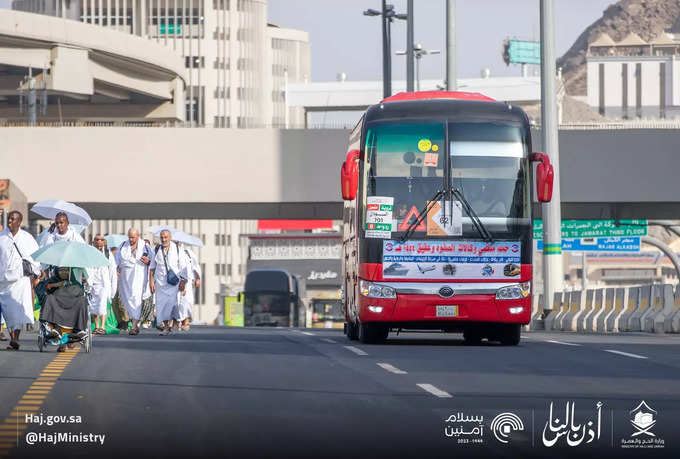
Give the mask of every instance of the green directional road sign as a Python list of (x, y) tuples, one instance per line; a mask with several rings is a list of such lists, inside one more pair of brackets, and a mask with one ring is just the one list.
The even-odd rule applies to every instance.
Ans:
[[(561, 229), (562, 238), (579, 238), (602, 237), (618, 237), (641, 236), (647, 235), (647, 220), (562, 220)], [(534, 239), (543, 239), (543, 224), (542, 220), (534, 220), (533, 227), (533, 235)]]
[(538, 42), (517, 40), (509, 40), (507, 52), (509, 56), (509, 63), (518, 64), (531, 64), (540, 65), (540, 43)]

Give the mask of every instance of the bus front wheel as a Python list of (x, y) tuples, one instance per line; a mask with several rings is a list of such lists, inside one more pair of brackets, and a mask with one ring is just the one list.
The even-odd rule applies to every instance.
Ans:
[(380, 343), (384, 342), (387, 338), (389, 334), (389, 327), (379, 324), (363, 323), (359, 323), (358, 330), (358, 337), (359, 341), (365, 344), (369, 344)]
[(510, 325), (505, 325), (501, 333), (500, 340), (502, 345), (510, 346), (514, 346), (520, 344), (521, 334), (521, 325), (517, 324), (512, 324)]
[(358, 339), (358, 328), (356, 324), (350, 321), (351, 322), (346, 322), (346, 334), (348, 338), (348, 339), (353, 341)]

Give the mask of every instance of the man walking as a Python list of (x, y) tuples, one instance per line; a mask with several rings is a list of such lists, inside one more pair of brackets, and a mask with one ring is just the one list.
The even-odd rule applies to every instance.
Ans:
[(119, 293), (120, 299), (128, 314), (133, 323), (129, 335), (135, 335), (139, 334), (139, 325), (142, 309), (143, 297), (145, 286), (148, 281), (148, 272), (147, 267), (151, 262), (151, 256), (150, 249), (140, 238), (139, 232), (135, 227), (128, 229), (128, 241), (123, 242), (116, 253), (116, 261), (118, 266), (119, 276)]
[(108, 302), (111, 301), (115, 294), (116, 284), (114, 286), (116, 265), (113, 256), (106, 246), (106, 241), (102, 234), (98, 234), (94, 237), (93, 246), (102, 253), (109, 260), (110, 266), (87, 268), (88, 280), (91, 290), (88, 296), (88, 300), (90, 308), (90, 313), (93, 317), (95, 326), (94, 333), (101, 335), (106, 334), (105, 325)]
[(187, 264), (186, 254), (171, 239), (171, 233), (167, 230), (163, 230), (160, 234), (161, 245), (157, 247), (155, 255), (151, 263), (149, 280), (151, 292), (156, 294), (156, 302), (157, 320), (163, 324), (163, 336), (170, 334), (175, 320), (179, 318), (179, 295), (186, 295), (185, 287), (187, 280)]
[(62, 211), (55, 216), (55, 220), (47, 233), (43, 238), (41, 242), (41, 246), (45, 246), (50, 245), (56, 242), (67, 241), (85, 243), (85, 242), (81, 235), (69, 226), (69, 220), (67, 214)]
[(179, 321), (178, 328), (184, 331), (188, 331), (190, 327), (189, 323), (192, 318), (192, 309), (195, 301), (194, 294), (194, 288), (198, 288), (200, 285), (201, 271), (196, 255), (188, 247), (182, 246), (187, 257), (187, 286), (186, 293), (179, 298), (179, 310), (178, 319)]
[(31, 276), (37, 276), (40, 272), (40, 264), (35, 262), (30, 255), (38, 249), (38, 244), (30, 234), (20, 228), (23, 218), (22, 214), (17, 211), (11, 211), (8, 216), (8, 225), (0, 234), (0, 308), (5, 319), (10, 336), (10, 343), (7, 349), (14, 350), (19, 350), (19, 337), (22, 325), (34, 323)]

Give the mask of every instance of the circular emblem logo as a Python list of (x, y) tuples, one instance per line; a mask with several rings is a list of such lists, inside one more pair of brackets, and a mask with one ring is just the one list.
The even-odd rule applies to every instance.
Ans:
[(440, 288), (439, 293), (440, 296), (444, 298), (447, 298), (453, 296), (454, 292), (453, 289), (447, 286), (443, 286), (445, 287)]
[(430, 151), (432, 144), (430, 140), (428, 139), (420, 139), (418, 143), (418, 149), (422, 152), (426, 152)]

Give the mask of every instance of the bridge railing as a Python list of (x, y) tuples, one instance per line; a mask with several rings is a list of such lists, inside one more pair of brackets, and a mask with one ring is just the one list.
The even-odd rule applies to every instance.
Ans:
[(597, 333), (647, 332), (652, 333), (680, 333), (680, 284), (674, 286), (670, 284), (647, 284), (642, 286), (596, 288), (592, 289), (556, 292), (552, 300), (550, 313), (546, 315), (546, 304), (543, 294), (539, 294), (533, 308), (531, 321), (528, 328), (534, 330)]

